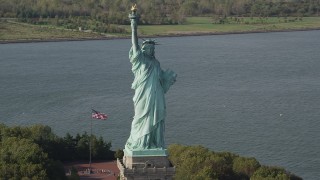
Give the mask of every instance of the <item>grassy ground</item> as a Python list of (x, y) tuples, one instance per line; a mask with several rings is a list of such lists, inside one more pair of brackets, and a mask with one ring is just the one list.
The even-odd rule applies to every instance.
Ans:
[[(206, 33), (210, 34), (217, 33), (229, 33), (252, 32), (277, 31), (293, 30), (312, 29), (320, 29), (320, 17), (305, 17), (301, 20), (293, 18), (286, 18), (288, 19), (274, 17), (266, 19), (252, 18), (243, 18), (238, 24), (235, 20), (228, 19), (228, 22), (223, 24), (213, 23), (215, 21), (211, 18), (207, 17), (193, 17), (187, 19), (186, 24), (180, 25), (151, 25), (139, 26), (139, 33), (142, 35), (152, 36), (155, 35), (168, 35), (191, 34), (197, 34)], [(127, 27), (129, 31), (129, 27)]]
[[(280, 18), (274, 17), (261, 19), (259, 18), (249, 18), (251, 17), (237, 19), (233, 18), (228, 18), (224, 20), (224, 24), (219, 24), (219, 19), (214, 19), (210, 17), (190, 17), (186, 19), (186, 23), (181, 25), (140, 25), (138, 29), (138, 34), (146, 36), (175, 36), (184, 35), (207, 34), (213, 34), (232, 33), (255, 32), (281, 31), (311, 29), (320, 29), (320, 17), (304, 17), (301, 19), (292, 17), (284, 18)], [(2, 20), (0, 23), (0, 43), (19, 41), (34, 41), (57, 40), (88, 39), (99, 39), (129, 36), (131, 34), (116, 34), (102, 35), (97, 33), (74, 31), (57, 27), (34, 25), (16, 22), (8, 20)], [(129, 32), (131, 31), (129, 25), (123, 27)]]
[(40, 40), (38, 41), (45, 40), (52, 40), (75, 39), (88, 39), (101, 38), (106, 37), (99, 34), (75, 31), (63, 29), (55, 27), (44, 26), (34, 25), (23, 23), (19, 23), (11, 21), (0, 21), (0, 42), (21, 41), (35, 40), (34, 41)]

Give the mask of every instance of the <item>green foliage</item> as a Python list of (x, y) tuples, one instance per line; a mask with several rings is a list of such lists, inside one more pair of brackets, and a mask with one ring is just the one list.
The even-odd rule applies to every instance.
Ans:
[[(62, 150), (65, 155), (63, 158), (60, 158), (61, 161), (80, 160), (88, 160), (89, 156), (90, 137), (86, 132), (82, 134), (83, 135), (77, 134), (75, 138), (69, 134), (65, 134), (67, 135), (63, 138), (63, 143), (64, 143), (63, 147), (66, 148)], [(91, 140), (91, 145), (92, 159), (107, 160), (114, 159), (114, 152), (110, 150), (111, 146), (111, 142), (105, 142), (102, 137), (96, 138), (96, 136), (92, 135)]]
[[(43, 151), (47, 153), (49, 158), (56, 160), (64, 161), (77, 160), (87, 160), (89, 156), (89, 147), (90, 137), (85, 131), (82, 135), (78, 134), (74, 137), (67, 133), (63, 139), (54, 134), (49, 126), (38, 125), (34, 125), (29, 127), (22, 127), (18, 126), (10, 128), (4, 128), (3, 135), (7, 137), (13, 137), (29, 139), (40, 146), (43, 150)], [(110, 150), (111, 146), (111, 142), (105, 142), (101, 136), (99, 139), (95, 136), (93, 134), (91, 138), (92, 148), (92, 159), (114, 159), (114, 152)]]
[(71, 170), (71, 174), (68, 178), (68, 180), (80, 180), (80, 175), (79, 177), (78, 172), (76, 168), (74, 167), (72, 167)]
[(175, 179), (191, 179), (189, 180), (196, 179), (230, 179), (235, 178), (232, 169), (232, 164), (233, 160), (237, 155), (230, 153), (215, 153), (201, 146), (183, 146), (175, 144), (168, 147), (170, 156), (169, 158), (173, 165), (177, 167), (175, 177)]
[(290, 180), (290, 176), (287, 173), (283, 168), (276, 167), (262, 166), (255, 172), (251, 178), (253, 180), (266, 180), (270, 179), (277, 180)]
[(8, 178), (21, 179), (25, 178), (34, 179), (46, 179), (47, 175), (46, 173), (45, 164), (48, 160), (47, 154), (45, 154), (39, 146), (28, 139), (13, 137), (3, 138), (0, 147), (1, 147), (0, 156), (0, 178), (3, 179), (10, 179)]
[(111, 146), (110, 142), (105, 142), (102, 137), (98, 138), (94, 136), (90, 137), (87, 133), (81, 134), (83, 135), (77, 134), (75, 138), (69, 134), (62, 138), (59, 137), (54, 134), (49, 126), (35, 125), (28, 127), (22, 127), (18, 126), (12, 127), (8, 127), (0, 123), (0, 179), (21, 179), (25, 178), (32, 179), (66, 179), (64, 169), (61, 161), (74, 160), (89, 160), (89, 143), (91, 138), (92, 150), (92, 159), (114, 159), (114, 152), (110, 150)]
[(0, 17), (12, 17), (21, 19), (27, 22), (34, 22), (41, 21), (48, 17), (56, 19), (52, 22), (56, 25), (61, 25), (60, 19), (64, 19), (72, 17), (83, 17), (106, 24), (129, 24), (128, 15), (130, 11), (130, 7), (133, 3), (137, 3), (141, 17), (140, 19), (142, 24), (182, 24), (187, 16), (210, 16), (214, 15), (223, 16), (228, 16), (232, 15), (239, 16), (257, 16), (261, 17), (274, 16), (292, 16), (319, 15), (320, 2), (316, 0), (304, 1), (297, 1), (251, 0), (224, 1), (216, 0), (154, 0), (150, 1), (142, 0), (80, 0), (73, 1), (69, 0), (43, 0), (39, 1), (27, 0), (1, 0), (0, 13)]
[(262, 166), (257, 170), (255, 171), (251, 178), (251, 180), (271, 180), (269, 179), (276, 180), (301, 180), (303, 179), (289, 172), (284, 169), (279, 167), (267, 166)]
[(233, 171), (239, 175), (239, 176), (244, 178), (246, 179), (250, 179), (250, 178), (257, 169), (261, 166), (259, 162), (254, 158), (238, 157), (234, 159), (233, 166)]
[(62, 180), (66, 179), (65, 172), (63, 165), (61, 162), (61, 161), (50, 159), (46, 162), (45, 167), (47, 175), (50, 178), (48, 179)]
[(117, 149), (115, 153), (115, 158), (118, 159), (122, 159), (124, 155), (124, 153), (122, 149)]
[(7, 179), (13, 178), (14, 179), (67, 179), (64, 172), (63, 165), (58, 161), (51, 159), (48, 155), (50, 152), (47, 150), (54, 149), (48, 144), (57, 137), (51, 132), (51, 128), (47, 126), (37, 125), (29, 127), (24, 127), (16, 126), (11, 128), (4, 125), (0, 123), (0, 133), (1, 137), (0, 152), (0, 178)]
[(174, 179), (179, 180), (197, 180), (208, 179), (221, 180), (219, 179), (228, 180), (287, 180), (301, 180), (301, 178), (288, 172), (281, 168), (274, 167), (260, 166), (260, 164), (255, 158), (251, 158), (241, 157), (235, 154), (227, 152), (213, 152), (208, 149), (201, 146), (186, 146), (175, 144), (169, 146), (168, 150), (170, 155), (169, 158), (172, 163), (176, 168), (176, 173)]

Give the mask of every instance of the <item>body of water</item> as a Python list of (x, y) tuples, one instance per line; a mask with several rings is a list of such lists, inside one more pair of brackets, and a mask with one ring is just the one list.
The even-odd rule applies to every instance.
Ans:
[[(184, 37), (157, 38), (161, 45), (156, 47), (156, 56), (159, 60), (163, 69), (170, 68), (178, 74), (177, 82), (166, 95), (167, 106), (166, 139), (167, 144), (177, 143), (187, 145), (202, 145), (216, 151), (229, 151), (244, 156), (255, 156), (262, 164), (280, 166), (306, 179), (314, 180), (320, 177), (320, 60), (320, 31), (307, 31), (303, 32), (290, 32)], [(121, 40), (11, 44), (0, 45), (0, 122), (10, 125), (22, 125), (43, 124), (51, 126), (56, 134), (63, 136), (68, 132), (72, 134), (90, 132), (91, 108), (107, 113), (110, 118), (106, 121), (94, 120), (93, 131), (95, 135), (102, 136), (107, 140), (112, 141), (113, 149), (123, 148), (129, 134), (133, 111), (132, 97), (134, 92), (130, 89), (133, 77), (128, 57), (131, 40)]]

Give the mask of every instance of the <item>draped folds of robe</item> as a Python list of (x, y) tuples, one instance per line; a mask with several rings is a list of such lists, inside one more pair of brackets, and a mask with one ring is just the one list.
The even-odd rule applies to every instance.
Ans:
[(132, 123), (130, 136), (126, 143), (125, 148), (129, 150), (161, 149), (165, 149), (164, 136), (165, 126), (166, 108), (164, 95), (168, 90), (171, 85), (175, 82), (176, 74), (170, 70), (164, 71), (161, 69), (159, 61), (153, 57), (148, 56), (143, 53), (141, 49), (134, 55), (132, 48), (130, 49), (129, 56), (130, 61), (132, 64), (132, 71), (134, 75), (134, 80), (131, 87), (136, 91), (133, 98), (134, 106), (134, 117)]

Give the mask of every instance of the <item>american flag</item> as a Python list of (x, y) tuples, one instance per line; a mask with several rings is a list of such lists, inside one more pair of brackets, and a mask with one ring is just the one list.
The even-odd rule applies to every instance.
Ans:
[(106, 114), (99, 112), (93, 109), (92, 110), (92, 118), (103, 120), (106, 120), (108, 118)]

